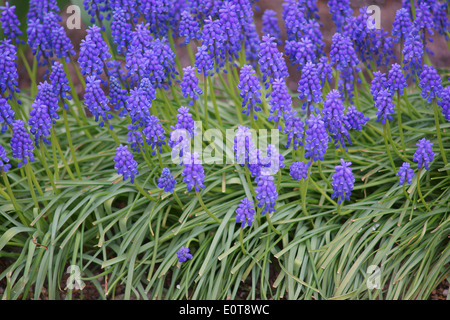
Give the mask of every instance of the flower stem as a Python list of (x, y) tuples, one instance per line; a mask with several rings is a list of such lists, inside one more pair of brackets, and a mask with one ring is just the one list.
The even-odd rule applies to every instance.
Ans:
[(274, 227), (271, 220), (269, 212), (267, 212), (266, 217), (268, 223), (270, 228), (276, 233), (276, 234), (281, 235), (281, 232)]
[(392, 168), (395, 173), (397, 171), (390, 151), (390, 147), (388, 141), (387, 123), (387, 121), (384, 125), (384, 132), (383, 136), (385, 144), (386, 150), (387, 153), (391, 163)]
[(207, 78), (210, 91), (210, 93), (214, 108), (216, 117), (219, 123), (220, 127), (223, 127), (222, 119), (221, 118), (217, 104), (216, 98), (215, 95), (214, 88), (212, 83), (211, 76), (208, 76)]
[(440, 150), (442, 158), (444, 162), (444, 166), (446, 166), (448, 162), (447, 161), (446, 154), (443, 145), (442, 140), (440, 127), (439, 122), (439, 112), (436, 99), (433, 99), (434, 116), (436, 128), (436, 132)]
[(41, 154), (41, 158), (42, 164), (43, 164), (49, 180), (50, 180), (51, 185), (55, 194), (58, 194), (59, 192), (59, 191), (56, 187), (54, 179), (54, 176), (50, 170), (46, 159), (45, 148), (43, 140), (41, 138), (40, 144)]
[(247, 255), (248, 254), (244, 247), (243, 240), (243, 228), (240, 228), (240, 233), (239, 237), (241, 249), (244, 255)]
[(5, 185), (10, 199), (21, 221), (25, 226), (29, 226), (29, 222), (28, 221), (23, 214), (23, 213), (15, 198), (15, 197), (10, 185), (9, 180), (5, 171), (2, 171), (2, 174)]
[(82, 180), (82, 178), (78, 162), (76, 156), (75, 150), (74, 149), (69, 126), (67, 116), (67, 112), (63, 107), (63, 113), (64, 121), (66, 132), (67, 137), (72, 157), (74, 161), (75, 167), (79, 180)]
[(199, 192), (197, 190), (196, 193), (198, 199), (201, 206), (209, 216), (213, 219), (218, 223), (220, 224), (221, 222), (221, 220), (219, 219), (207, 209), (201, 197)]
[(30, 162), (28, 162), (25, 166), (26, 174), (30, 191), (31, 196), (33, 200), (35, 207), (35, 208), (39, 209), (39, 204), (37, 200), (34, 188), (32, 181), (32, 172), (30, 164)]
[(401, 104), (401, 96), (399, 91), (397, 94), (397, 107), (398, 115), (397, 113), (398, 121), (399, 130), (401, 141), (401, 143), (403, 152), (404, 154), (406, 149), (405, 144), (403, 132), (402, 123), (401, 113), (402, 115)]
[(419, 196), (423, 204), (424, 204), (428, 211), (430, 211), (430, 209), (423, 196), (421, 191), (420, 184), (420, 179), (422, 168), (420, 168), (417, 175), (417, 188)]

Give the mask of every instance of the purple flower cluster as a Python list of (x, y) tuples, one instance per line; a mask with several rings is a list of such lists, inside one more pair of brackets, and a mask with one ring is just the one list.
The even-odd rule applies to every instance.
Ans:
[(307, 128), (305, 132), (306, 133), (305, 144), (305, 157), (309, 158), (313, 161), (323, 160), (323, 157), (326, 152), (328, 147), (328, 143), (330, 139), (326, 130), (325, 124), (320, 114), (317, 115), (311, 114), (309, 118), (306, 121)]
[(410, 169), (410, 163), (406, 162), (404, 162), (397, 172), (397, 176), (399, 177), (399, 185), (403, 185), (405, 182), (405, 181), (409, 184), (413, 183), (412, 182), (412, 178), (415, 176), (414, 171), (411, 167)]
[(64, 103), (64, 107), (67, 111), (68, 107), (67, 100), (72, 100), (72, 97), (70, 93), (71, 89), (69, 85), (69, 81), (61, 63), (56, 60), (53, 64), (52, 71), (49, 77), (50, 82), (58, 101), (62, 101)]
[(10, 6), (8, 2), (6, 2), (5, 5), (0, 7), (0, 23), (3, 30), (4, 35), (6, 38), (11, 40), (18, 44), (20, 43), (24, 43), (24, 41), (19, 39), (23, 33), (20, 29), (20, 22), (15, 13), (16, 6)]
[(282, 118), (287, 121), (293, 111), (292, 106), (292, 99), (290, 94), (289, 94), (285, 79), (284, 78), (274, 79), (272, 86), (272, 92), (267, 94), (270, 95), (269, 105), (270, 107), (270, 114), (267, 120), (276, 122), (277, 124)]
[(241, 223), (241, 227), (244, 228), (246, 225), (251, 226), (254, 219), (255, 212), (254, 208), (254, 204), (253, 201), (247, 198), (243, 198), (240, 202), (237, 209), (236, 210), (236, 223)]
[(443, 115), (446, 120), (450, 122), (450, 86), (448, 86), (444, 88), (441, 93), (441, 101), (440, 99), (437, 103), (441, 106)]
[(4, 133), (7, 129), (8, 125), (11, 126), (14, 120), (15, 114), (14, 110), (11, 107), (7, 100), (2, 97), (0, 97), (0, 124), (2, 124), (1, 133)]
[(181, 247), (177, 252), (177, 257), (179, 262), (182, 263), (188, 260), (188, 259), (192, 259), (192, 255), (190, 252), (189, 248)]
[(17, 68), (17, 63), (15, 62), (17, 58), (16, 54), (17, 50), (15, 46), (11, 42), (11, 40), (2, 40), (0, 43), (0, 92), (3, 96), (7, 90), (9, 94), (5, 97), (8, 99), (11, 99), (14, 93), (18, 93), (21, 91), (18, 87), (19, 84), (17, 79), (19, 78)]
[(308, 170), (310, 166), (310, 164), (309, 163), (305, 163), (301, 161), (297, 161), (299, 162), (293, 162), (290, 167), (290, 176), (295, 180), (299, 181), (302, 179), (307, 179), (308, 174)]
[(417, 144), (416, 143), (417, 148), (413, 156), (413, 160), (418, 163), (418, 169), (422, 168), (423, 165), (427, 171), (428, 169), (429, 171), (429, 165), (434, 159), (435, 154), (432, 149), (433, 143), (430, 141), (424, 138), (423, 138), (419, 140)]
[(393, 101), (391, 93), (387, 90), (383, 88), (377, 93), (375, 100), (375, 106), (377, 109), (377, 122), (381, 122), (384, 126), (387, 120), (392, 122), (393, 118), (392, 116), (395, 112), (395, 105)]
[(390, 92), (393, 94), (397, 91), (401, 96), (403, 93), (403, 89), (407, 87), (407, 83), (401, 67), (398, 63), (391, 64), (391, 68), (388, 73), (387, 87), (388, 87)]
[(332, 184), (333, 192), (331, 196), (332, 199), (337, 198), (339, 206), (345, 199), (350, 200), (351, 193), (354, 187), (355, 179), (353, 175), (351, 166), (352, 162), (347, 162), (343, 159), (340, 160), (340, 165), (335, 166), (335, 172), (332, 176)]
[(159, 119), (155, 115), (151, 115), (146, 121), (144, 126), (143, 133), (146, 138), (146, 143), (151, 146), (152, 151), (152, 157), (156, 152), (156, 148), (162, 154), (162, 146), (166, 144), (165, 139), (165, 131), (161, 124)]
[(287, 143), (285, 147), (289, 148), (292, 142), (293, 149), (296, 150), (303, 145), (303, 140), (305, 133), (305, 125), (299, 116), (296, 115), (297, 111), (295, 109), (285, 123), (284, 133), (287, 135)]
[(263, 35), (269, 35), (277, 40), (277, 44), (280, 45), (282, 44), (281, 37), (281, 29), (278, 24), (277, 14), (276, 11), (270, 9), (266, 9), (263, 14), (262, 17), (262, 28), (261, 30)]
[(250, 115), (257, 119), (256, 111), (257, 112), (261, 110), (259, 105), (261, 102), (260, 95), (261, 97), (261, 87), (257, 76), (255, 71), (251, 65), (244, 65), (241, 69), (239, 83), (237, 87), (240, 89), (240, 95), (243, 99), (242, 103), (242, 107), (247, 109), (242, 111), (248, 116)]
[(256, 195), (256, 199), (259, 201), (257, 205), (260, 208), (262, 208), (261, 215), (263, 215), (266, 213), (271, 213), (276, 211), (275, 208), (277, 198), (278, 200), (278, 195), (274, 181), (274, 177), (271, 175), (261, 175), (257, 183), (257, 187), (255, 189)]
[(307, 62), (303, 68), (301, 77), (299, 81), (297, 90), (299, 94), (299, 99), (306, 99), (307, 102), (303, 105), (303, 109), (309, 104), (309, 110), (314, 111), (315, 109), (312, 103), (318, 103), (322, 101), (322, 89), (319, 76), (316, 65), (311, 62)]
[(80, 51), (78, 61), (80, 68), (81, 74), (85, 76), (93, 76), (97, 77), (101, 75), (106, 65), (106, 61), (111, 58), (111, 54), (109, 51), (109, 47), (103, 39), (100, 30), (99, 26), (93, 25), (86, 30), (87, 34), (85, 38), (81, 40), (80, 47)]
[(158, 187), (162, 189), (166, 192), (168, 192), (172, 193), (177, 182), (172, 175), (169, 168), (166, 167), (162, 169), (162, 172), (160, 177), (158, 180)]
[(201, 40), (200, 39), (201, 35), (200, 31), (200, 26), (198, 21), (188, 10), (184, 10), (181, 14), (181, 18), (179, 28), (179, 35), (183, 37), (185, 37), (184, 43), (187, 44), (193, 39)]
[[(108, 123), (108, 120), (112, 119), (112, 114), (110, 114), (110, 108), (108, 102), (108, 98), (101, 87), (100, 79), (93, 76), (88, 76), (86, 80), (86, 88), (84, 98), (84, 103), (86, 107), (92, 114), (94, 116), (95, 122), (99, 122), (99, 126), (103, 127), (105, 122)], [(110, 125), (111, 130), (113, 125)]]
[(122, 175), (125, 182), (129, 177), (132, 184), (133, 182), (134, 184), (135, 176), (139, 174), (137, 167), (137, 162), (134, 160), (133, 155), (128, 149), (128, 146), (121, 145), (116, 148), (116, 155), (114, 158), (115, 164), (115, 168), (117, 171), (117, 173)]
[(419, 86), (422, 90), (421, 93), (422, 98), (427, 100), (428, 104), (435, 100), (439, 98), (443, 89), (441, 82), (441, 79), (435, 68), (431, 67), (433, 66), (424, 65), (422, 73), (420, 75), (420, 79)]
[(289, 75), (286, 64), (283, 57), (283, 54), (280, 52), (278, 50), (275, 38), (268, 35), (262, 36), (262, 41), (260, 45), (259, 56), (258, 62), (260, 67), (260, 70), (263, 76), (262, 80), (265, 85), (265, 88), (268, 89), (275, 79), (287, 77)]
[(187, 190), (190, 191), (193, 189), (198, 192), (205, 187), (204, 182), (205, 176), (203, 167), (200, 160), (199, 161), (199, 156), (197, 152), (191, 153), (187, 152), (184, 157), (183, 160), (184, 167), (182, 172), (183, 180), (187, 185)]
[(0, 147), (0, 171), (6, 172), (11, 168), (11, 164), (9, 164), (9, 159), (6, 154), (6, 152), (3, 146), (1, 144)]
[(18, 160), (18, 165), (19, 169), (23, 165), (28, 163), (28, 161), (33, 162), (35, 160), (33, 152), (34, 146), (31, 138), (25, 127), (25, 123), (19, 119), (13, 122), (12, 127), (11, 149), (12, 153), (12, 157)]
[(52, 125), (52, 121), (49, 114), (48, 106), (38, 99), (33, 102), (28, 123), (30, 126), (30, 132), (34, 135), (35, 139), (35, 145), (38, 146), (41, 139), (44, 143), (50, 144), (50, 142), (47, 138), (51, 135), (50, 130)]
[(191, 107), (195, 101), (199, 99), (199, 95), (203, 94), (202, 89), (198, 86), (199, 80), (196, 75), (195, 70), (192, 66), (188, 66), (183, 69), (183, 77), (181, 83), (181, 91), (184, 98), (190, 98), (188, 103)]

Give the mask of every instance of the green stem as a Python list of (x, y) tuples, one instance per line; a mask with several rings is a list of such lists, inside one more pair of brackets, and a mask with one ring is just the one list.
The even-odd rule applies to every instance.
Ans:
[(79, 166), (76, 156), (75, 150), (74, 149), (69, 126), (67, 116), (67, 112), (63, 107), (63, 114), (65, 127), (66, 131), (66, 135), (68, 140), (69, 146), (71, 153), (75, 166), (75, 167), (79, 180), (82, 180), (81, 172)]
[(428, 211), (430, 211), (430, 209), (423, 196), (421, 191), (420, 184), (420, 179), (422, 168), (420, 168), (417, 175), (417, 188), (419, 196), (423, 204), (424, 204)]
[(41, 139), (40, 143), (41, 155), (41, 160), (44, 166), (44, 168), (50, 181), (52, 187), (55, 194), (58, 194), (59, 192), (59, 191), (56, 187), (54, 179), (54, 176), (50, 170), (47, 163), (46, 156), (44, 148), (45, 148), (43, 140)]
[(402, 124), (402, 120), (401, 113), (402, 115), (401, 104), (401, 96), (399, 91), (397, 94), (397, 98), (398, 122), (400, 136), (403, 153), (405, 153), (406, 149), (403, 132)]
[(443, 146), (442, 140), (440, 127), (439, 122), (439, 112), (438, 108), (437, 101), (436, 99), (433, 99), (434, 116), (436, 128), (436, 132), (440, 150), (442, 158), (444, 162), (444, 166), (447, 166), (447, 160), (445, 150)]
[(144, 191), (144, 190), (137, 181), (136, 179), (134, 182), (134, 184), (140, 193), (147, 198), (152, 201), (157, 202), (159, 201), (155, 198), (151, 196), (150, 195), (149, 193)]
[(244, 247), (243, 240), (243, 228), (240, 228), (240, 236), (239, 234), (240, 246), (242, 251), (244, 255), (247, 255), (248, 254)]
[(39, 209), (39, 204), (37, 200), (34, 188), (32, 181), (32, 172), (30, 164), (30, 162), (28, 162), (25, 166), (26, 174), (28, 182), (29, 187), (30, 189), (30, 193), (32, 197), (35, 207), (35, 208)]
[(199, 192), (197, 190), (196, 193), (198, 199), (201, 206), (209, 216), (213, 219), (218, 223), (220, 224), (221, 222), (221, 220), (219, 219), (213, 214), (208, 210), (203, 201), (201, 197)]
[(214, 108), (216, 117), (219, 123), (220, 127), (223, 127), (222, 119), (221, 118), (217, 104), (216, 98), (215, 95), (214, 88), (212, 83), (211, 76), (208, 76), (207, 78), (210, 91), (211, 99), (213, 103)]
[(390, 147), (388, 141), (387, 123), (388, 122), (386, 122), (383, 127), (384, 129), (383, 137), (384, 139), (386, 150), (387, 153), (391, 163), (392, 168), (395, 173), (397, 171), (395, 165), (395, 164), (390, 151)]
[(270, 215), (267, 211), (266, 218), (269, 225), (270, 229), (272, 229), (276, 234), (281, 235), (281, 232), (274, 227), (271, 220)]
[(10, 185), (9, 180), (5, 171), (2, 171), (2, 175), (10, 200), (12, 203), (21, 221), (25, 226), (29, 226), (29, 222), (28, 221), (23, 214), (23, 213), (15, 198), (15, 197)]
[(204, 98), (204, 113), (205, 129), (207, 129), (209, 128), (208, 119), (208, 93), (207, 95), (208, 84), (206, 78), (204, 80), (204, 88), (203, 92)]

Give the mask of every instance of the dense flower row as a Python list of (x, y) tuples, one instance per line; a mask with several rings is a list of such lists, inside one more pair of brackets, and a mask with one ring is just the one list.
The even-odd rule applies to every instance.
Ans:
[[(10, 148), (18, 167), (34, 161), (34, 149), (42, 142), (50, 145), (53, 126), (59, 118), (61, 104), (68, 111), (72, 88), (67, 75), (67, 62), (78, 68), (84, 87), (84, 104), (101, 128), (106, 124), (114, 136), (113, 109), (122, 118), (129, 117), (127, 145), (118, 144), (114, 160), (117, 173), (135, 184), (139, 173), (135, 155), (144, 151), (147, 144), (159, 157), (165, 145), (172, 149), (172, 155), (179, 157), (183, 180), (188, 191), (205, 189), (205, 173), (198, 154), (187, 152), (196, 129), (189, 107), (179, 106), (176, 124), (166, 129), (152, 110), (153, 101), (178, 85), (185, 103), (196, 108), (200, 96), (208, 94), (199, 87), (201, 77), (205, 84), (217, 74), (227, 76), (237, 82), (230, 92), (237, 90), (242, 101), (242, 112), (252, 124), (261, 118), (271, 121), (287, 138), (286, 148), (304, 149), (304, 159), (291, 163), (290, 176), (297, 181), (308, 179), (314, 164), (323, 160), (330, 144), (345, 150), (352, 144), (351, 130), (361, 131), (369, 120), (354, 101), (355, 86), (361, 82), (363, 69), (368, 69), (373, 75), (370, 88), (378, 121), (386, 127), (396, 113), (395, 97), (403, 95), (409, 77), (418, 83), (423, 100), (440, 106), (445, 119), (450, 121), (450, 89), (442, 87), (440, 74), (431, 66), (423, 62), (434, 33), (447, 36), (450, 26), (447, 3), (439, 1), (417, 1), (414, 15), (409, 1), (403, 1), (403, 6), (396, 14), (391, 34), (368, 24), (369, 14), (365, 6), (354, 16), (349, 1), (328, 1), (329, 11), (336, 26), (328, 56), (326, 55), (316, 1), (298, 0), (284, 0), (282, 17), (288, 38), (284, 44), (276, 11), (266, 10), (263, 15), (262, 38), (256, 31), (253, 14), (256, 5), (253, 0), (226, 0), (220, 1), (198, 0), (83, 0), (84, 6), (92, 18), (76, 60), (74, 48), (62, 25), (56, 0), (30, 0), (30, 8), (27, 18), (27, 43), (40, 66), (45, 67), (47, 79), (37, 85), (30, 115), (21, 115), (18, 96), (17, 49), (23, 40), (14, 6), (7, 4), (0, 8), (0, 22), (5, 38), (0, 43), (0, 121), (3, 133), (9, 128), (12, 133)], [(255, 179), (255, 199), (243, 198), (236, 211), (236, 222), (251, 226), (256, 212), (254, 199), (261, 215), (275, 213), (278, 193), (275, 176), (284, 166), (285, 157), (271, 144), (264, 151), (256, 148), (248, 127), (241, 123), (236, 132), (234, 149), (236, 160)], [(349, 201), (354, 185), (351, 163), (342, 158), (336, 166), (332, 179), (332, 199), (337, 198), (339, 207), (345, 199)], [(432, 142), (423, 138), (418, 141), (413, 159), (419, 169), (428, 169), (435, 156)], [(296, 66), (300, 73), (297, 91), (302, 108), (294, 111), (293, 98), (286, 85), (288, 71), (286, 59)], [(180, 70), (173, 43), (178, 36), (184, 45), (197, 47), (191, 65)], [(167, 167), (162, 168), (158, 186), (166, 192), (175, 192), (176, 181)], [(411, 183), (414, 173), (410, 163), (405, 162), (397, 172), (400, 184)], [(4, 147), (0, 145), (0, 170), (6, 172), (12, 167)], [(108, 44), (103, 20), (111, 20), (112, 45)], [(184, 246), (178, 253), (180, 263), (193, 257)], [(402, 47), (401, 57), (394, 57), (393, 45), (400, 42)], [(388, 67), (386, 75), (377, 69), (382, 66)], [(269, 105), (267, 115), (263, 104)], [(399, 59), (401, 64), (390, 62)]]

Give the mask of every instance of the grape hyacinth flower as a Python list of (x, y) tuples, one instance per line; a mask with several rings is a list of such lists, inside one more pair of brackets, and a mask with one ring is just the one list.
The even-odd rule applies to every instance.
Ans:
[(305, 6), (296, 0), (285, 0), (282, 5), (283, 10), (282, 13), (282, 17), (284, 21), (288, 40), (298, 40), (302, 35), (303, 26), (306, 24), (306, 10)]
[(269, 107), (270, 105), (270, 114), (268, 118), (269, 121), (274, 121), (277, 125), (281, 119), (287, 120), (292, 113), (292, 99), (290, 94), (289, 94), (285, 79), (283, 78), (278, 78), (273, 81), (272, 87), (272, 91), (270, 94)]
[(387, 90), (383, 88), (378, 93), (375, 99), (375, 106), (377, 109), (377, 122), (381, 122), (383, 125), (386, 124), (386, 120), (390, 121), (394, 120), (392, 116), (395, 112), (395, 105), (393, 101), (391, 93)]
[(47, 106), (49, 115), (52, 119), (54, 124), (58, 118), (59, 119), (58, 111), (59, 107), (58, 101), (58, 97), (55, 93), (55, 89), (51, 84), (46, 81), (44, 81), (37, 86), (38, 91), (35, 99), (41, 101), (41, 103)]
[(134, 160), (133, 155), (128, 149), (128, 145), (119, 145), (116, 149), (116, 155), (114, 158), (115, 164), (115, 168), (118, 174), (123, 176), (123, 182), (130, 178), (131, 183), (134, 183), (135, 176), (139, 174), (137, 167), (137, 162)]
[(139, 130), (139, 126), (134, 124), (130, 124), (127, 128), (128, 130), (127, 137), (127, 141), (130, 145), (131, 150), (138, 153), (140, 152), (144, 142), (143, 143), (143, 138), (142, 134)]
[(214, 66), (214, 60), (213, 60), (208, 52), (208, 48), (204, 45), (203, 45), (199, 47), (198, 46), (195, 56), (195, 67), (197, 68), (197, 72), (202, 74), (206, 77), (213, 74)]
[(172, 175), (169, 168), (166, 167), (162, 169), (162, 172), (160, 177), (158, 180), (158, 187), (162, 189), (166, 192), (172, 193), (174, 192), (174, 188), (177, 183), (177, 182)]
[(202, 89), (198, 86), (199, 80), (196, 76), (195, 70), (192, 66), (188, 66), (183, 69), (183, 77), (181, 83), (181, 91), (184, 98), (190, 98), (188, 103), (191, 107), (195, 101), (199, 99), (199, 95), (203, 94)]
[(6, 154), (6, 152), (3, 146), (1, 144), (0, 147), (0, 171), (6, 172), (11, 168), (11, 164), (9, 164), (9, 159)]
[[(108, 120), (112, 119), (112, 114), (110, 114), (110, 108), (108, 103), (108, 99), (100, 85), (100, 79), (95, 76), (88, 76), (86, 80), (86, 88), (84, 98), (84, 103), (87, 109), (91, 112), (94, 117), (95, 122), (99, 122), (99, 126), (103, 127), (105, 122), (108, 123)], [(110, 129), (112, 129), (112, 125), (110, 125)]]
[(249, 163), (250, 157), (250, 153), (255, 147), (252, 138), (252, 133), (249, 128), (245, 126), (239, 125), (234, 138), (234, 144), (233, 148), (236, 162), (242, 166)]
[(83, 0), (84, 9), (87, 11), (90, 16), (91, 16), (90, 21), (91, 25), (96, 23), (96, 18), (98, 18), (98, 22), (101, 26), (102, 27), (102, 31), (105, 31), (105, 26), (104, 28), (103, 21), (106, 20), (110, 20), (112, 15), (111, 12), (111, 8), (109, 2), (109, 0)]
[(290, 167), (290, 176), (295, 180), (299, 181), (302, 179), (307, 179), (308, 174), (308, 170), (310, 166), (310, 164), (309, 163), (305, 163), (301, 161), (297, 161), (299, 162), (293, 162)]
[(441, 82), (441, 79), (435, 68), (431, 67), (433, 66), (424, 65), (422, 73), (420, 75), (420, 79), (419, 86), (422, 90), (421, 94), (422, 98), (427, 100), (428, 103), (430, 103), (434, 100), (438, 100), (443, 89)]
[(34, 135), (35, 139), (35, 145), (38, 146), (41, 138), (46, 144), (50, 144), (50, 142), (47, 138), (51, 135), (50, 131), (52, 124), (52, 120), (49, 114), (48, 106), (38, 99), (36, 99), (32, 105), (32, 109), (30, 112), (30, 116), (28, 122), (30, 128), (30, 132)]
[(259, 201), (257, 205), (260, 208), (262, 208), (261, 215), (263, 215), (266, 213), (271, 213), (276, 211), (275, 208), (277, 198), (278, 200), (278, 195), (274, 181), (274, 177), (271, 175), (266, 175), (264, 174), (260, 176), (255, 189), (256, 195), (256, 199)]
[(297, 111), (293, 109), (293, 111), (285, 123), (284, 133), (287, 135), (287, 143), (285, 147), (288, 148), (292, 145), (295, 151), (299, 147), (303, 146), (303, 140), (305, 132), (305, 125), (299, 116), (296, 115)]
[(81, 40), (80, 47), (80, 51), (78, 61), (80, 68), (81, 74), (85, 76), (91, 75), (96, 77), (102, 74), (107, 62), (112, 56), (109, 51), (109, 47), (103, 39), (101, 33), (100, 29), (97, 25), (92, 25), (86, 30), (87, 34), (85, 38)]
[(278, 24), (277, 14), (276, 11), (270, 9), (266, 9), (263, 14), (262, 17), (262, 28), (261, 30), (262, 34), (269, 35), (275, 38), (277, 42), (278, 46), (282, 44), (281, 30)]
[(200, 26), (198, 22), (195, 18), (189, 11), (190, 10), (184, 10), (181, 14), (181, 19), (179, 25), (179, 34), (180, 36), (185, 38), (184, 43), (187, 44), (193, 39), (201, 40)]
[(423, 165), (427, 171), (428, 169), (429, 171), (429, 165), (434, 159), (435, 154), (432, 149), (433, 143), (425, 138), (421, 138), (416, 145), (417, 146), (417, 150), (415, 152), (412, 160), (418, 163), (418, 168), (421, 169)]
[(129, 115), (133, 124), (139, 124), (140, 127), (145, 123), (150, 116), (151, 115), (150, 110), (151, 105), (152, 101), (147, 99), (147, 97), (144, 91), (141, 87), (136, 87), (130, 91), (130, 95), (128, 97), (126, 107)]
[(188, 259), (192, 259), (192, 255), (190, 252), (189, 248), (181, 247), (177, 252), (178, 261), (181, 263), (182, 263), (188, 260)]
[(347, 71), (349, 67), (355, 68), (356, 73), (360, 71), (360, 68), (358, 67), (359, 61), (354, 48), (352, 42), (349, 37), (339, 33), (335, 33), (332, 38), (332, 42), (330, 52), (330, 60), (336, 67), (337, 71), (343, 72)]
[(335, 172), (332, 176), (332, 184), (333, 192), (331, 196), (331, 199), (338, 198), (338, 205), (340, 205), (345, 199), (350, 200), (351, 193), (353, 189), (354, 185), (355, 179), (353, 175), (351, 166), (352, 162), (347, 162), (343, 159), (340, 160), (340, 165), (335, 166)]
[(415, 176), (414, 171), (411, 167), (410, 169), (410, 163), (406, 162), (404, 162), (397, 172), (397, 176), (400, 178), (399, 183), (399, 185), (403, 185), (405, 182), (405, 181), (409, 184), (413, 183), (412, 182), (412, 178)]
[(404, 65), (403, 70), (408, 71), (407, 78), (413, 75), (413, 81), (415, 81), (414, 75), (418, 75), (422, 72), (423, 50), (423, 45), (421, 41), (420, 36), (418, 32), (415, 28), (412, 28), (411, 32), (406, 36), (402, 53), (403, 53), (403, 61)]
[(162, 154), (162, 146), (166, 144), (165, 139), (165, 131), (161, 124), (159, 119), (155, 115), (151, 115), (146, 121), (144, 126), (143, 133), (146, 138), (146, 143), (151, 146), (152, 152), (152, 156), (156, 154), (157, 149)]
[(346, 144), (345, 140), (347, 140), (350, 145), (351, 143), (351, 139), (347, 128), (344, 123), (344, 113), (345, 107), (342, 100), (341, 95), (336, 89), (332, 89), (327, 95), (324, 103), (324, 107), (322, 111), (323, 116), (323, 120), (326, 128), (330, 134), (334, 141), (336, 148), (339, 148), (340, 145), (346, 149)]
[(12, 126), (15, 117), (15, 113), (13, 109), (11, 107), (7, 100), (2, 97), (0, 97), (0, 124), (2, 124), (1, 133), (2, 133), (6, 132), (8, 125)]
[(450, 86), (448, 86), (444, 88), (441, 93), (441, 100), (438, 100), (438, 105), (441, 106), (442, 110), (442, 113), (445, 119), (450, 122)]
[(353, 129), (354, 130), (361, 131), (363, 127), (370, 119), (369, 117), (364, 115), (362, 111), (358, 111), (356, 107), (354, 106), (349, 106), (343, 120), (345, 127), (349, 130)]
[(325, 124), (320, 114), (317, 115), (311, 114), (309, 118), (306, 119), (307, 128), (305, 132), (306, 133), (305, 144), (305, 157), (310, 159), (310, 163), (312, 159), (312, 161), (323, 160), (323, 157), (327, 150), (328, 146), (329, 139), (330, 139), (326, 130)]
[(111, 34), (113, 42), (117, 45), (117, 50), (118, 54), (123, 54), (127, 50), (129, 42), (131, 41), (132, 35), (132, 25), (126, 17), (127, 13), (123, 8), (116, 8), (113, 12), (111, 24)]
[(210, 58), (214, 63), (215, 68), (216, 72), (219, 72), (220, 68), (223, 68), (225, 64), (225, 35), (219, 20), (213, 20), (210, 16), (208, 20), (206, 18), (201, 37), (202, 41), (202, 45), (206, 46), (210, 56)]
[(241, 69), (239, 83), (237, 88), (241, 90), (240, 93), (241, 98), (243, 98), (242, 105), (243, 108), (247, 108), (241, 113), (245, 113), (247, 116), (251, 115), (256, 121), (257, 117), (256, 113), (262, 109), (257, 105), (261, 103), (260, 95), (261, 97), (261, 87), (257, 76), (255, 71), (251, 65), (244, 65)]
[(394, 94), (394, 92), (398, 92), (398, 94), (403, 95), (403, 89), (407, 87), (407, 83), (401, 67), (398, 63), (391, 64), (391, 68), (388, 73), (388, 77), (387, 86), (392, 94)]
[(303, 68), (301, 77), (299, 81), (297, 90), (299, 93), (299, 99), (306, 99), (306, 101), (301, 108), (305, 109), (309, 105), (308, 111), (318, 111), (313, 105), (312, 103), (320, 103), (322, 100), (322, 95), (319, 75), (318, 74), (316, 65), (311, 62), (307, 62)]
[(329, 0), (328, 3), (329, 11), (332, 16), (332, 20), (335, 24), (338, 32), (341, 32), (345, 24), (346, 18), (352, 16), (353, 12), (350, 5), (350, 0)]
[(184, 167), (182, 173), (183, 178), (183, 182), (187, 184), (187, 190), (190, 191), (193, 189), (198, 192), (205, 187), (204, 182), (205, 176), (203, 167), (200, 160), (199, 161), (199, 156), (197, 152), (192, 153), (188, 152), (184, 155), (183, 161)]
[(332, 63), (328, 61), (328, 57), (327, 56), (323, 56), (321, 57), (320, 57), (316, 65), (317, 66), (317, 70), (320, 80), (322, 88), (324, 87), (326, 82), (331, 83), (333, 76)]
[(19, 39), (23, 33), (20, 29), (20, 22), (15, 13), (16, 6), (10, 6), (8, 1), (5, 5), (0, 7), (0, 23), (3, 30), (4, 36), (17, 44), (24, 43), (24, 41)]
[(241, 48), (241, 42), (243, 39), (242, 30), (242, 26), (239, 20), (237, 9), (237, 5), (230, 1), (223, 1), (219, 9), (218, 15), (220, 24), (222, 28), (224, 37), (224, 44), (227, 55), (230, 62), (235, 58), (238, 59), (238, 54)]
[(33, 152), (34, 146), (31, 138), (25, 127), (25, 123), (19, 119), (13, 122), (12, 128), (11, 149), (13, 158), (18, 159), (18, 166), (19, 168), (28, 163), (28, 161), (33, 162), (35, 160)]
[(371, 82), (370, 91), (371, 94), (373, 98), (374, 102), (379, 93), (382, 89), (386, 89), (388, 88), (386, 85), (388, 82), (386, 74), (380, 71), (375, 71), (373, 74), (373, 78)]
[(277, 45), (274, 37), (268, 35), (262, 36), (262, 41), (260, 45), (259, 55), (259, 59), (258, 61), (262, 75), (263, 75), (262, 80), (265, 85), (265, 88), (268, 89), (275, 79), (287, 77), (289, 76), (286, 64), (282, 53), (278, 51)]
[(246, 223), (250, 228), (252, 225), (252, 221), (253, 223), (255, 213), (253, 201), (247, 198), (243, 198), (240, 202), (237, 209), (236, 210), (236, 223), (241, 223), (241, 228), (245, 228)]
[(126, 107), (128, 96), (127, 97), (128, 91), (124, 88), (122, 88), (120, 81), (115, 76), (111, 76), (109, 79), (109, 90), (110, 104), (113, 106), (114, 110), (119, 111), (119, 117), (123, 117), (127, 115), (127, 109)]
[(71, 101), (72, 97), (70, 93), (71, 89), (69, 85), (69, 81), (61, 63), (56, 60), (53, 64), (52, 71), (49, 77), (50, 82), (58, 101), (62, 101), (64, 104), (64, 108), (68, 111), (68, 105), (66, 101), (67, 100)]
[(185, 152), (190, 150), (190, 141), (196, 133), (196, 126), (191, 114), (189, 112), (189, 108), (181, 106), (178, 110), (177, 118), (177, 122), (175, 126), (171, 126), (172, 131), (170, 133), (170, 137), (168, 145), (172, 148), (172, 159), (179, 157), (182, 164)]
[(392, 34), (394, 38), (394, 42), (396, 43), (401, 42), (405, 39), (408, 33), (410, 32), (412, 24), (411, 18), (409, 12), (406, 8), (402, 8), (396, 11), (396, 13), (395, 18), (393, 22)]
[(286, 41), (285, 48), (285, 53), (288, 58), (292, 61), (292, 65), (298, 65), (297, 69), (299, 70), (303, 68), (306, 63), (315, 61), (317, 56), (313, 41), (307, 37), (303, 37), (299, 40)]
[(65, 30), (63, 26), (58, 25), (54, 27), (51, 31), (51, 42), (52, 54), (54, 53), (57, 58), (60, 59), (64, 58), (66, 62), (70, 62), (70, 56), (74, 56), (76, 53), (70, 39), (67, 35)]
[(434, 18), (432, 12), (429, 5), (425, 3), (420, 3), (420, 1), (416, 7), (416, 17), (413, 22), (414, 26), (419, 30), (423, 45), (427, 53), (434, 54), (427, 46), (427, 39), (429, 42), (433, 42), (433, 38), (426, 38), (426, 33), (430, 36), (434, 36), (434, 27), (435, 29)]
[(5, 98), (9, 100), (11, 99), (14, 93), (18, 93), (20, 92), (18, 80), (19, 76), (18, 75), (16, 59), (17, 50), (15, 46), (11, 43), (11, 40), (2, 40), (0, 43), (0, 93), (4, 96), (8, 89), (9, 93)]

